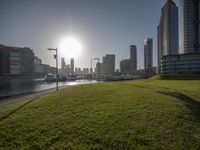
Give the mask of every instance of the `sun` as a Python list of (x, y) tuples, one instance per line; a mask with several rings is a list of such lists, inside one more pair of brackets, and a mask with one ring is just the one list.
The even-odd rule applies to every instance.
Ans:
[(82, 51), (82, 46), (81, 44), (76, 38), (72, 37), (68, 37), (66, 38), (62, 41), (61, 42), (59, 46), (59, 51), (61, 55), (61, 57), (74, 58), (78, 58), (80, 55)]

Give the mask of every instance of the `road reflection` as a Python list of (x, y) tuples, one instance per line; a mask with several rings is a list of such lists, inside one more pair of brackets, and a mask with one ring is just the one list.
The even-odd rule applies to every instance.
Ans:
[[(31, 80), (23, 79), (12, 79), (5, 81), (2, 83), (0, 83), (0, 97), (8, 96), (12, 96), (22, 94), (34, 92), (37, 92), (54, 88), (56, 87), (56, 82), (49, 82), (45, 81), (42, 77), (42, 79), (35, 79)], [(82, 84), (89, 84), (96, 83), (99, 81), (93, 80), (75, 80), (77, 81), (73, 81), (59, 82), (59, 87), (64, 86), (72, 86)]]

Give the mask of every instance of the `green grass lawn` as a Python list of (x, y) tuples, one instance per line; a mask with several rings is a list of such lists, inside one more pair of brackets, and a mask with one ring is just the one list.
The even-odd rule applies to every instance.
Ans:
[(131, 149), (177, 149), (181, 150), (186, 149), (200, 149), (200, 80), (161, 80), (151, 79), (153, 80), (132, 81), (126, 82), (104, 83), (78, 86), (61, 90), (33, 100), (27, 103), (23, 102), (16, 103), (0, 109), (0, 149), (78, 149), (112, 149), (116, 150)]

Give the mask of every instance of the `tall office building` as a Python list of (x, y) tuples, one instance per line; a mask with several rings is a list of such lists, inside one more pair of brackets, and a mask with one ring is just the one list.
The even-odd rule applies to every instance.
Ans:
[(102, 62), (103, 60), (102, 65), (103, 66), (101, 71), (103, 75), (110, 75), (114, 74), (115, 70), (115, 55), (111, 54), (107, 54), (107, 56), (106, 54), (104, 58), (103, 56)]
[(144, 41), (144, 69), (147, 70), (151, 70), (153, 66), (153, 55), (152, 57), (153, 49), (153, 39), (151, 38), (146, 38)]
[(199, 0), (180, 0), (179, 17), (179, 52), (182, 53), (191, 53), (200, 52), (200, 37), (199, 39), (200, 31), (200, 9), (200, 4)]
[(74, 58), (71, 58), (70, 61), (71, 74), (74, 74)]
[(166, 0), (166, 2), (161, 11), (160, 22), (157, 28), (158, 40), (158, 64), (159, 68), (161, 64), (161, 57), (165, 55), (170, 55), (179, 53), (178, 52), (178, 9), (175, 3), (171, 0)]
[(137, 47), (135, 45), (131, 45), (130, 48), (130, 70), (132, 74), (136, 69), (137, 71)]

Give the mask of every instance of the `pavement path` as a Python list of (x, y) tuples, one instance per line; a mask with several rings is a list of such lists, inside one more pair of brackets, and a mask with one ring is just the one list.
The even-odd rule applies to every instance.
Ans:
[[(14, 96), (1, 100), (0, 101), (0, 108), (2, 108), (8, 105), (21, 101), (27, 101), (27, 102), (39, 97), (43, 96), (49, 93), (50, 92), (52, 92), (56, 90), (56, 88), (51, 88), (53, 89), (50, 89), (38, 92), (34, 92), (26, 94), (18, 95), (19, 96)], [(80, 84), (76, 85), (64, 86), (59, 87), (59, 90), (76, 86), (79, 86)]]

